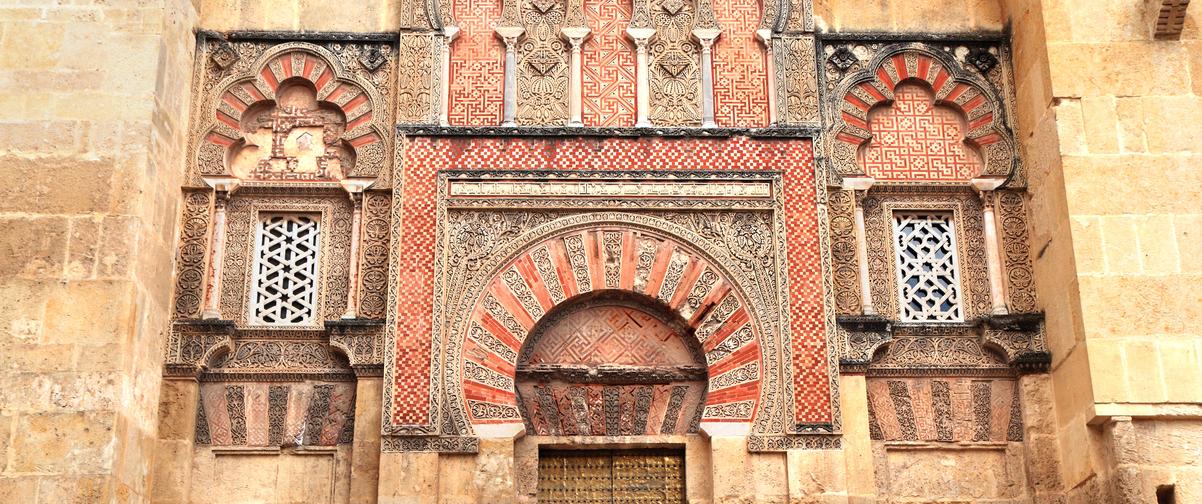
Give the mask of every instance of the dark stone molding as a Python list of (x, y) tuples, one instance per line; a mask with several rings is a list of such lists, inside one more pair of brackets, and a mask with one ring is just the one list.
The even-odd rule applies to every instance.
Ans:
[(311, 42), (346, 42), (350, 43), (379, 42), (395, 43), (398, 39), (398, 32), (347, 32), (257, 30), (236, 30), (223, 32), (204, 30), (199, 32), (209, 38), (215, 38), (230, 41), (269, 41), (292, 42), (298, 41)]
[(671, 137), (694, 138), (729, 138), (739, 136), (754, 138), (810, 139), (818, 135), (819, 127), (722, 128), (646, 127), (556, 127), (482, 126), (452, 126), (403, 124), (397, 126), (398, 134), (409, 136), (452, 137), (604, 137)]
[(598, 367), (540, 364), (517, 367), (516, 378), (541, 382), (558, 381), (593, 384), (665, 384), (684, 381), (703, 381), (707, 379), (707, 371), (704, 367), (696, 366), (656, 367), (632, 366), (602, 366)]
[(819, 32), (814, 35), (820, 41), (854, 41), (877, 42), (921, 42), (944, 43), (1004, 43), (1009, 41), (1011, 35), (1009, 29), (1001, 31), (961, 32), (935, 33), (931, 32), (900, 32)]
[[(896, 321), (873, 315), (844, 315), (836, 318), (843, 336), (840, 372), (847, 374), (869, 374), (875, 376), (941, 376), (946, 375), (997, 376), (1048, 372), (1052, 354), (1045, 348), (1042, 313), (1018, 313), (1001, 315), (991, 315), (956, 323), (921, 323)], [(953, 338), (973, 341), (982, 351), (986, 349), (1004, 359), (1004, 367), (969, 365), (916, 366), (912, 368), (872, 367), (876, 357), (896, 341), (908, 341), (916, 338)]]

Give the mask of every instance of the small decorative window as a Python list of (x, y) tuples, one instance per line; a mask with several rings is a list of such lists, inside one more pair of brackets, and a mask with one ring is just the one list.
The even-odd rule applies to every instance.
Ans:
[(319, 222), (316, 216), (289, 214), (261, 214), (256, 234), (250, 313), (250, 322), (256, 324), (279, 325), (311, 325), (317, 314), (317, 288), (319, 244)]
[(950, 212), (894, 212), (893, 216), (899, 301), (900, 319), (904, 321), (925, 322), (954, 322), (963, 320), (963, 314), (953, 216)]

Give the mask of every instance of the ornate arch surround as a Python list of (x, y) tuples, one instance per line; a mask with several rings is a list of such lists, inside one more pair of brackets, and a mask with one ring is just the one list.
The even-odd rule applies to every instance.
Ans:
[(353, 167), (345, 172), (344, 176), (374, 176), (382, 170), (390, 156), (389, 139), (389, 120), (384, 100), (371, 84), (349, 72), (335, 55), (320, 46), (297, 42), (277, 45), (266, 51), (245, 71), (227, 77), (215, 86), (217, 99), (212, 100), (212, 105), (200, 116), (199, 137), (194, 162), (199, 175), (229, 175), (228, 156), (244, 139), (243, 126), (244, 114), (258, 106), (276, 103), (278, 93), (287, 81), (302, 81), (313, 88), (318, 103), (337, 109), (345, 117), (345, 125), (339, 139), (353, 149), (356, 159)]
[(833, 167), (840, 175), (864, 175), (864, 169), (858, 162), (859, 151), (874, 139), (869, 124), (869, 113), (878, 107), (888, 105), (894, 100), (894, 93), (898, 86), (910, 82), (920, 82), (934, 92), (934, 105), (950, 107), (965, 117), (967, 126), (964, 132), (964, 142), (980, 152), (983, 176), (1007, 178), (1013, 174), (1017, 165), (1013, 136), (1006, 124), (1004, 107), (999, 94), (990, 84), (971, 74), (946, 55), (917, 44), (903, 44), (882, 50), (863, 70), (844, 79), (833, 95), (836, 101), (830, 107), (832, 124), (825, 141)]
[[(487, 283), (464, 294), (466, 312), (451, 315), (451, 333), (448, 339), (446, 392), (452, 422), (462, 427), (523, 422), (514, 385), (517, 357), (528, 334), (552, 309), (577, 295), (605, 288), (632, 292), (658, 300), (688, 324), (706, 356), (708, 389), (700, 422), (751, 422), (758, 413), (765, 368), (763, 355), (775, 346), (762, 339), (762, 321), (749, 303), (740, 278), (722, 267), (723, 261), (703, 251), (682, 233), (674, 233), (621, 218), (625, 214), (603, 213), (561, 218), (532, 230), (509, 246), (510, 253), (498, 254)], [(620, 261), (603, 262), (605, 247), (619, 253)]]

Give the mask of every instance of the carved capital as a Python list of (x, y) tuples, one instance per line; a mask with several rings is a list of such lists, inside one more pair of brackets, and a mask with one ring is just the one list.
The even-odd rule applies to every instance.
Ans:
[(711, 50), (714, 43), (721, 34), (721, 29), (705, 28), (696, 28), (692, 30), (693, 36), (699, 41), (704, 51), (708, 51)]
[(592, 31), (587, 27), (582, 26), (572, 27), (568, 26), (561, 29), (561, 33), (564, 38), (568, 40), (572, 47), (572, 52), (579, 52), (584, 41), (588, 39)]
[(626, 29), (626, 35), (635, 42), (638, 52), (646, 52), (647, 46), (655, 35), (656, 31), (654, 28), (636, 28), (632, 27)]
[(497, 26), (494, 30), (497, 37), (503, 40), (507, 52), (513, 52), (516, 50), (516, 46), (521, 37), (525, 32), (524, 28), (520, 26)]

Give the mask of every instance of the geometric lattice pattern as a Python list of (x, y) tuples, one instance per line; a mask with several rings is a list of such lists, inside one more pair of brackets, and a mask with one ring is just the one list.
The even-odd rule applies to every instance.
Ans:
[(449, 123), (457, 125), (494, 126), (500, 124), (502, 119), (504, 69), (503, 71), (504, 46), (494, 33), (492, 24), (501, 16), (502, 1), (461, 0), (453, 3), (453, 13), (461, 32), (451, 48), (449, 94)]
[(715, 121), (721, 126), (742, 127), (762, 127), (768, 125), (768, 102), (766, 56), (763, 46), (755, 37), (761, 14), (760, 2), (753, 0), (732, 0), (713, 4), (714, 13), (724, 31), (713, 48), (714, 94)]
[(951, 108), (934, 105), (932, 93), (922, 85), (902, 83), (896, 87), (892, 106), (879, 109), (870, 114), (869, 129), (873, 137), (863, 152), (862, 167), (868, 175), (883, 181), (967, 181), (980, 173), (982, 168), (979, 154), (964, 142), (964, 118)]
[(317, 312), (317, 292), (319, 237), (319, 224), (315, 217), (301, 215), (277, 214), (261, 216), (256, 236), (256, 246), (250, 317), (252, 323), (279, 325), (305, 325), (311, 323)]
[(963, 315), (952, 213), (924, 213), (894, 212), (894, 231), (898, 281), (900, 318), (904, 321), (963, 321)]
[(635, 53), (624, 33), (631, 16), (631, 3), (615, 0), (600, 0), (596, 2), (584, 2), (584, 14), (588, 25), (594, 30), (590, 39), (585, 42), (582, 52), (583, 63), (582, 74), (582, 119), (587, 126), (633, 126), (636, 120)]

